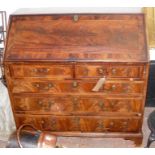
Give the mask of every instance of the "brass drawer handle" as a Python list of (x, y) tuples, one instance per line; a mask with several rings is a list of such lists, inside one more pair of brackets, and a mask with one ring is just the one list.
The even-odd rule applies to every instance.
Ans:
[(46, 104), (42, 101), (38, 101), (37, 104), (43, 108), (45, 109), (43, 110), (49, 110), (52, 105), (52, 104), (56, 103), (54, 101), (50, 101)]
[(34, 86), (39, 89), (46, 90), (48, 90), (54, 86), (52, 83), (48, 83), (47, 86), (42, 86), (38, 83), (37, 82)]
[(43, 125), (45, 124), (45, 121), (43, 120), (42, 119), (40, 123)]
[(116, 89), (116, 85), (112, 85), (111, 89), (114, 90)]
[(46, 124), (46, 122), (42, 119), (40, 122), (41, 128), (44, 129)]
[(127, 125), (128, 123), (129, 122), (125, 121), (124, 120), (123, 125)]
[(105, 126), (104, 128), (104, 123), (101, 119), (100, 121), (99, 119), (97, 127), (99, 131), (100, 129), (100, 131), (104, 130)]
[(115, 75), (117, 70), (114, 68), (113, 67), (111, 71), (113, 75)]
[(57, 123), (56, 119), (52, 119), (51, 122), (50, 126), (51, 124), (51, 129), (52, 131), (56, 131), (57, 129)]
[(50, 69), (46, 68), (37, 68), (39, 69), (35, 68), (31, 70), (36, 73), (45, 73), (49, 72)]
[(72, 122), (73, 120), (73, 124), (75, 124), (76, 128), (79, 128), (80, 126), (80, 118), (78, 117), (74, 117), (76, 118), (73, 118)]
[(49, 101), (47, 105), (46, 110), (50, 110), (51, 106), (56, 103), (53, 101)]
[(104, 74), (105, 70), (102, 68), (98, 68), (98, 73), (102, 75)]
[(130, 85), (126, 85), (125, 87), (124, 85), (124, 91), (127, 93), (129, 93), (132, 89)]
[(78, 86), (78, 82), (77, 81), (73, 81), (72, 86), (73, 88), (77, 88)]
[(20, 109), (26, 111), (24, 110), (28, 110), (28, 107), (24, 104), (23, 104), (19, 105), (19, 107)]
[(40, 106), (44, 105), (43, 104), (43, 101), (38, 101), (37, 105), (38, 104)]
[(122, 128), (125, 129), (128, 127), (128, 121), (124, 121), (122, 124)]
[(40, 88), (40, 84), (35, 84), (35, 87)]

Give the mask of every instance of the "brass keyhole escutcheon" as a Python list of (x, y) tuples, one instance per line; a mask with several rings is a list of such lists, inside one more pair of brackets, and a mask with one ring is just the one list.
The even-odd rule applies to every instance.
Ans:
[(73, 110), (77, 110), (78, 104), (78, 98), (76, 96), (75, 99), (74, 97), (72, 101), (73, 105)]
[(73, 21), (76, 22), (79, 20), (79, 16), (78, 15), (74, 15), (73, 17)]
[(52, 85), (54, 84), (50, 83), (48, 84), (48, 88), (50, 88), (54, 86)]
[(43, 101), (38, 101), (38, 105), (42, 106), (43, 105)]
[(73, 81), (72, 86), (73, 88), (77, 88), (78, 86), (78, 82), (77, 81)]

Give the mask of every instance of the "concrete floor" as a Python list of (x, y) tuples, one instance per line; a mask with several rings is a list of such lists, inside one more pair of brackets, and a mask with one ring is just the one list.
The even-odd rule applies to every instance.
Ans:
[[(77, 137), (68, 137), (66, 138), (62, 137), (58, 137), (58, 145), (65, 146), (63, 147), (70, 148), (130, 148), (134, 147), (134, 143), (131, 141), (126, 140), (119, 138), (87, 138), (81, 137), (83, 138)], [(144, 120), (143, 127), (143, 133), (144, 135), (143, 142), (141, 146), (141, 147), (145, 147), (147, 142), (148, 137), (150, 133), (150, 130), (148, 129), (147, 122), (148, 115), (154, 110), (155, 110), (155, 108), (145, 108)], [(4, 138), (2, 138), (0, 137), (0, 145), (1, 148), (5, 147), (7, 143), (7, 137), (5, 141)], [(155, 142), (153, 143), (152, 143), (151, 147), (155, 148)]]

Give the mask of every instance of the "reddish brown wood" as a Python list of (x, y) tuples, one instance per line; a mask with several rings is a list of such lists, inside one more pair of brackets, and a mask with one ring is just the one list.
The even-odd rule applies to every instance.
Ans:
[(125, 114), (130, 114), (135, 113), (135, 115), (139, 113), (141, 110), (142, 97), (136, 98), (111, 97), (105, 96), (103, 97), (99, 95), (97, 96), (74, 96), (70, 95), (62, 96), (53, 96), (49, 95), (47, 96), (45, 95), (41, 97), (33, 96), (34, 97), (27, 96), (19, 97), (18, 95), (14, 97), (15, 102), (14, 107), (15, 111), (21, 113), (26, 112), (24, 113), (43, 114), (56, 114), (63, 115), (64, 113), (69, 114), (76, 115), (80, 114), (81, 115), (105, 115), (105, 113), (113, 112), (120, 113), (120, 115)]
[(15, 78), (26, 77), (47, 77), (56, 79), (60, 78), (58, 79), (65, 78), (72, 78), (72, 65), (50, 65), (52, 64), (48, 65), (42, 65), (36, 64), (38, 65), (34, 64), (35, 65), (29, 64), (12, 64), (14, 65), (10, 65), (10, 69), (12, 74), (11, 76)]
[(93, 94), (105, 93), (109, 94), (113, 93), (125, 94), (130, 94), (134, 95), (135, 94), (139, 94), (143, 93), (144, 89), (143, 90), (144, 84), (144, 82), (142, 81), (130, 81), (118, 79), (112, 80), (107, 79), (105, 83), (100, 89), (98, 92), (94, 92), (93, 89), (96, 84), (98, 80), (99, 79), (94, 79), (74, 80), (59, 80), (39, 79), (28, 79), (30, 80), (24, 79), (16, 79), (12, 80), (12, 93), (50, 93), (54, 94), (63, 93), (61, 94), (67, 93), (78, 94), (76, 93), (84, 94), (88, 93)]
[(145, 36), (145, 31), (143, 23), (143, 16), (139, 14), (135, 15), (84, 15), (80, 14), (77, 22), (74, 21), (74, 15), (35, 15), (30, 15), (24, 16), (20, 15), (14, 15), (10, 17), (11, 23), (7, 43), (7, 52), (5, 56), (7, 61), (14, 60), (20, 61), (23, 60), (43, 60), (47, 61), (58, 60), (85, 60), (83, 59), (98, 61), (104, 61), (129, 62), (138, 61), (147, 62), (148, 58), (146, 53)]
[[(31, 14), (25, 15), (19, 14), (15, 14), (10, 17), (10, 22), (5, 53), (5, 74), (7, 81), (11, 103), (17, 127), (24, 123), (29, 123), (41, 130), (47, 130), (59, 135), (68, 136), (110, 137), (120, 137), (135, 141), (136, 145), (142, 143), (142, 135), (141, 131), (146, 93), (147, 86), (148, 72), (149, 67), (143, 15), (139, 14), (78, 14), (78, 18), (73, 14), (58, 15), (54, 14), (44, 14), (36, 15)], [(105, 82), (97, 92), (92, 91), (100, 78), (105, 78)]]
[(143, 73), (144, 67), (142, 66), (130, 65), (126, 66), (125, 64), (115, 66), (117, 65), (113, 64), (108, 64), (108, 65), (104, 63), (102, 64), (96, 64), (82, 63), (78, 65), (76, 65), (76, 72), (77, 78), (99, 78), (105, 76), (111, 78), (141, 78), (143, 77)]
[(54, 131), (59, 131), (63, 132), (68, 131), (72, 132), (72, 131), (91, 132), (104, 132), (102, 131), (109, 132), (135, 132), (139, 131), (140, 122), (138, 117), (128, 118), (127, 116), (126, 118), (114, 117), (94, 116), (92, 119), (92, 116), (50, 116), (44, 115), (46, 116), (37, 115), (33, 116), (28, 114), (26, 118), (24, 115), (16, 115), (17, 121), (17, 127), (19, 127), (21, 123), (22, 124), (26, 123), (30, 124), (34, 124), (36, 128), (37, 128), (41, 130)]

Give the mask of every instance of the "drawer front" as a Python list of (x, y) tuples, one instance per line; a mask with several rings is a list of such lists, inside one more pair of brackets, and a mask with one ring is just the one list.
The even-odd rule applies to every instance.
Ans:
[(88, 64), (84, 64), (80, 65), (76, 65), (76, 74), (77, 78), (85, 78), (83, 77), (89, 78), (87, 77), (91, 78), (104, 77), (102, 76), (114, 78), (116, 77), (117, 78), (121, 77), (122, 78), (141, 78), (143, 76), (144, 68), (143, 66), (129, 66), (125, 64), (126, 65), (104, 65), (106, 64), (101, 65), (97, 65), (91, 64), (93, 65)]
[(72, 131), (91, 132), (105, 132), (103, 131), (112, 132), (135, 132), (139, 131), (140, 123), (140, 119), (138, 118), (110, 118), (86, 116), (77, 117), (75, 116), (62, 116), (64, 117), (58, 116), (53, 116), (25, 115), (16, 115), (16, 117), (17, 127), (21, 126), (20, 125), (25, 123), (32, 124), (37, 128), (40, 130), (64, 132), (67, 131)]
[(22, 80), (17, 79), (19, 80), (12, 80), (12, 92), (15, 93), (59, 93), (103, 93), (113, 93), (130, 94), (141, 93), (143, 92), (144, 82), (142, 81), (135, 81), (117, 80), (119, 81), (113, 80), (106, 80), (105, 82), (97, 92), (94, 92), (93, 89), (96, 85), (98, 81), (99, 80), (88, 80), (90, 79), (84, 80), (75, 80), (77, 81), (69, 80), (59, 80), (55, 81), (51, 80), (50, 81), (38, 80), (28, 80), (20, 79)]
[(61, 64), (55, 65), (52, 64), (48, 65), (38, 65), (32, 64), (34, 65), (24, 64), (25, 65), (21, 64), (12, 64), (14, 65), (10, 65), (10, 69), (11, 71), (12, 77), (41, 77), (58, 78), (72, 78), (73, 73), (72, 72), (72, 65), (59, 65)]
[(36, 114), (37, 113), (62, 114), (66, 113), (81, 114), (99, 115), (103, 113), (104, 112), (119, 112), (123, 113), (130, 112), (140, 112), (141, 110), (142, 99), (140, 98), (126, 98), (128, 99), (122, 98), (110, 98), (99, 96), (94, 97), (90, 96), (52, 96), (54, 97), (49, 96), (45, 96), (43, 97), (14, 97), (14, 108), (16, 112), (23, 112), (32, 113)]

